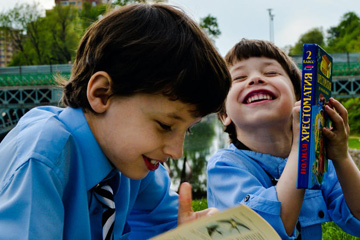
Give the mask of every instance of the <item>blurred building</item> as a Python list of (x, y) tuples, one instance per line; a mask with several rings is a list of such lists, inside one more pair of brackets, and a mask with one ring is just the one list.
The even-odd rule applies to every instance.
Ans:
[(57, 5), (66, 6), (74, 6), (78, 8), (82, 8), (83, 4), (83, 3), (87, 2), (89, 3), (93, 6), (101, 5), (102, 4), (111, 3), (111, 0), (55, 0), (55, 4)]
[(15, 50), (12, 44), (11, 38), (11, 34), (18, 34), (18, 31), (17, 31), (2, 27), (0, 27), (0, 67), (4, 67), (8, 65), (9, 64), (11, 60)]

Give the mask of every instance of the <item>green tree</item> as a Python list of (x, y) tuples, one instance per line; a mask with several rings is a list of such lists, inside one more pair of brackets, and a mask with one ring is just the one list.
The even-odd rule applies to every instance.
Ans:
[(360, 105), (360, 98), (350, 98), (348, 99), (340, 99), (341, 102), (347, 110), (348, 112), (349, 123), (351, 130), (351, 134), (354, 135), (360, 135), (360, 113), (358, 110), (358, 109)]
[(14, 8), (0, 14), (0, 23), (1, 27), (5, 30), (10, 37), (13, 46), (18, 55), (15, 54), (13, 62), (19, 65), (23, 65), (42, 64), (44, 59), (44, 53), (43, 49), (45, 42), (43, 40), (43, 36), (45, 31), (40, 21), (42, 13), (42, 9), (40, 8), (38, 3), (29, 4), (26, 3), (22, 4), (16, 4)]
[(15, 50), (12, 60), (10, 65), (38, 65), (56, 63), (64, 64), (69, 62), (75, 54), (75, 50), (79, 41), (83, 31), (79, 23), (78, 10), (73, 7), (67, 6), (57, 6), (53, 9), (48, 11), (45, 17), (42, 15), (44, 10), (39, 7), (39, 4), (35, 3), (31, 5), (24, 2), (24, 4), (16, 4), (14, 8), (0, 15), (0, 23), (2, 28), (7, 30)]
[(206, 118), (201, 122), (196, 125), (192, 128), (192, 133), (186, 136), (184, 143), (184, 151), (183, 158), (168, 161), (167, 164), (170, 170), (170, 175), (174, 184), (180, 186), (181, 183), (186, 181), (191, 183), (193, 188), (194, 198), (204, 197), (206, 190), (206, 178), (205, 174), (206, 170), (206, 159), (209, 155), (213, 142), (213, 140), (216, 134), (215, 129), (215, 125), (217, 122), (216, 116), (213, 115)]
[(332, 27), (327, 31), (328, 35), (327, 41), (328, 43), (327, 50), (330, 52), (360, 52), (360, 19), (355, 12), (349, 12), (344, 14), (338, 26)]
[(56, 6), (50, 11), (48, 11), (47, 15), (44, 20), (46, 23), (47, 30), (49, 34), (48, 36), (49, 45), (51, 50), (48, 56), (52, 63), (65, 64), (71, 61), (75, 54), (76, 49), (79, 41), (83, 32), (78, 15), (78, 10), (71, 6)]
[(206, 32), (210, 39), (214, 42), (217, 37), (221, 34), (221, 32), (218, 26), (217, 19), (216, 17), (212, 16), (209, 13), (209, 15), (205, 17), (200, 19), (200, 27)]
[(99, 17), (103, 15), (112, 8), (108, 5), (101, 5), (93, 6), (88, 2), (84, 2), (81, 10), (79, 14), (82, 26), (82, 29), (85, 30), (94, 22), (99, 19)]
[(298, 41), (295, 45), (294, 47), (290, 47), (289, 50), (289, 54), (291, 55), (295, 55), (302, 54), (303, 46), (303, 44), (308, 43), (314, 43), (319, 45), (323, 47), (325, 47), (324, 37), (322, 28), (314, 28), (312, 29), (300, 36), (300, 37)]

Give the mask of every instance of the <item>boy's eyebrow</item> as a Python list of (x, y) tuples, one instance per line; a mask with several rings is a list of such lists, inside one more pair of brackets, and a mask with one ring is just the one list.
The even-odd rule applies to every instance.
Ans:
[(264, 62), (264, 65), (268, 66), (269, 65), (276, 65), (277, 61), (275, 59), (275, 63), (274, 61), (268, 61)]
[(185, 121), (182, 117), (175, 113), (170, 113), (166, 114), (167, 116), (167, 117), (182, 121), (183, 123)]
[[(173, 119), (178, 120), (182, 122), (183, 122), (187, 121), (182, 117), (175, 113), (168, 113), (166, 116)], [(194, 125), (200, 122), (201, 121), (201, 117), (199, 120), (194, 123)]]
[(232, 68), (231, 71), (240, 69), (245, 67), (245, 65), (240, 65), (235, 68)]

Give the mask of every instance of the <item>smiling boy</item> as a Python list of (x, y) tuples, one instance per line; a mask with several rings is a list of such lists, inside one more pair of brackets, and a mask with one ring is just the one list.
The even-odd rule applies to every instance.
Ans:
[(213, 213), (214, 209), (194, 213), (191, 208), (191, 188), (188, 184), (182, 185), (179, 196), (170, 189), (170, 179), (162, 163), (168, 159), (181, 157), (185, 132), (199, 121), (202, 117), (219, 109), (229, 90), (231, 79), (225, 63), (208, 38), (198, 26), (180, 10), (164, 4), (137, 4), (122, 7), (108, 14), (89, 28), (82, 39), (78, 48), (70, 79), (64, 87), (63, 101), (65, 108), (51, 106), (34, 108), (22, 117), (16, 126), (0, 144), (0, 239), (147, 239), (175, 227), (179, 224)]
[(270, 42), (258, 40), (251, 40), (243, 39), (232, 48), (226, 56), (226, 60), (233, 80), (233, 84), (223, 107), (218, 115), (225, 127), (225, 131), (229, 134), (231, 143), (228, 148), (219, 150), (209, 161), (207, 169), (208, 199), (208, 206), (224, 209), (240, 204), (245, 204), (257, 212), (270, 223), (283, 239), (322, 239), (321, 222), (333, 221), (345, 231), (356, 236), (360, 236), (360, 173), (348, 152), (347, 142), (350, 130), (348, 122), (346, 109), (335, 99), (331, 98), (330, 103), (334, 108), (326, 107), (326, 112), (333, 123), (333, 129), (322, 129), (324, 135), (327, 139), (327, 147), (329, 160), (329, 174), (321, 191), (317, 190), (296, 189), (297, 174), (300, 106), (300, 82), (301, 78), (299, 70), (293, 61), (280, 49)]

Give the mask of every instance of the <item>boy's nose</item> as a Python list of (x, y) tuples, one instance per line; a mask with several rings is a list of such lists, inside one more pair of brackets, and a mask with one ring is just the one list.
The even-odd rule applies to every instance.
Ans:
[(261, 78), (262, 77), (257, 76), (255, 76), (251, 78), (249, 82), (249, 85), (262, 84), (266, 83), (264, 82), (266, 81)]
[(182, 157), (183, 153), (184, 137), (183, 137), (177, 136), (179, 137), (175, 137), (165, 143), (164, 149), (164, 153), (169, 157), (173, 159), (177, 159)]

